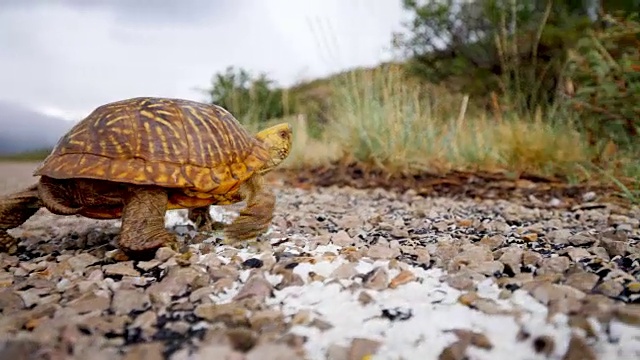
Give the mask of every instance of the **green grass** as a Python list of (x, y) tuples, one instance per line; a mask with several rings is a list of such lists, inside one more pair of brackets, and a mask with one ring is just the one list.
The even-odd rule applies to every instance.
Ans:
[[(436, 87), (424, 85), (408, 80), (400, 69), (354, 72), (332, 82), (330, 118), (322, 144), (340, 149), (326, 152), (328, 160), (334, 160), (337, 153), (350, 157), (364, 165), (383, 169), (389, 173), (446, 172), (452, 170), (471, 170), (525, 172), (548, 176), (574, 172), (577, 165), (589, 162), (591, 151), (582, 134), (573, 127), (570, 121), (546, 121), (539, 115), (529, 119), (524, 119), (508, 114), (499, 121), (489, 113), (476, 109), (471, 111), (467, 108), (468, 100), (465, 96), (447, 93)], [(297, 149), (298, 163), (304, 163), (304, 154)], [(317, 151), (313, 151), (314, 163), (318, 162)]]
[(11, 154), (0, 155), (0, 161), (12, 161), (27, 162), (42, 161), (48, 156), (52, 149), (38, 149), (36, 150), (28, 151)]

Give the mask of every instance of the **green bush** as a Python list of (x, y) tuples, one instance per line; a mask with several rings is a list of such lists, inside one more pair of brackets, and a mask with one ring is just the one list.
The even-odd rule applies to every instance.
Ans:
[(394, 35), (394, 47), (407, 57), (409, 69), (418, 76), (431, 82), (445, 84), (455, 91), (459, 91), (469, 94), (472, 100), (487, 105), (493, 105), (494, 98), (486, 95), (495, 94), (500, 100), (500, 106), (518, 112), (522, 115), (529, 115), (539, 107), (544, 109), (553, 103), (555, 90), (565, 59), (566, 51), (592, 24), (581, 1), (531, 1), (487, 0), (462, 2), (450, 0), (440, 1), (403, 0), (404, 7), (414, 18), (405, 24), (406, 33)]
[(294, 105), (295, 100), (289, 97), (289, 92), (274, 86), (274, 82), (270, 79), (264, 73), (254, 76), (244, 69), (236, 69), (232, 67), (228, 67), (225, 72), (214, 74), (211, 88), (207, 90), (211, 103), (219, 105), (231, 112), (241, 122), (245, 124), (258, 124), (273, 118), (280, 118), (290, 114)]
[(580, 39), (571, 51), (564, 75), (568, 82), (564, 103), (577, 112), (583, 126), (590, 136), (592, 143), (613, 141), (620, 146), (627, 148), (635, 146), (640, 148), (637, 137), (640, 132), (640, 64), (640, 24), (636, 15), (625, 19), (608, 19), (608, 25), (601, 31), (589, 31), (587, 35)]

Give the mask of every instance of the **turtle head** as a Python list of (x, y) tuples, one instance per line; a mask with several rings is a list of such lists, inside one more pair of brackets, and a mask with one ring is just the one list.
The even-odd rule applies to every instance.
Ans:
[(288, 157), (292, 146), (292, 137), (293, 133), (291, 125), (285, 122), (286, 123), (281, 123), (265, 129), (255, 134), (256, 138), (264, 143), (269, 151), (270, 155), (269, 159), (261, 171), (262, 174), (270, 171), (277, 166)]

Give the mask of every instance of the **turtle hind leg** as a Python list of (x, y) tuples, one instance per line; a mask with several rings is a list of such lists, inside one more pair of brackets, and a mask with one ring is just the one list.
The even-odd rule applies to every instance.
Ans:
[(131, 258), (137, 258), (144, 259), (153, 257), (158, 248), (166, 246), (178, 251), (178, 244), (176, 235), (169, 232), (165, 227), (165, 217), (168, 201), (168, 195), (166, 190), (154, 187), (138, 186), (140, 187), (132, 187), (126, 196), (122, 216), (122, 224), (118, 244), (121, 251)]
[(0, 197), (0, 252), (6, 252), (13, 255), (17, 250), (17, 240), (6, 231), (8, 230), (20, 226), (36, 213), (40, 208), (44, 206), (38, 195), (38, 185), (34, 184), (20, 191)]
[(188, 212), (188, 217), (196, 226), (198, 231), (206, 232), (217, 231), (224, 229), (224, 223), (216, 221), (211, 217), (210, 210), (210, 206), (202, 206), (204, 207), (190, 208)]
[(246, 207), (240, 211), (239, 215), (232, 223), (225, 227), (224, 231), (226, 244), (231, 244), (243, 241), (251, 240), (266, 232), (273, 218), (276, 200), (274, 193), (265, 186), (262, 176), (255, 176), (250, 179), (242, 186), (241, 191), (247, 203)]

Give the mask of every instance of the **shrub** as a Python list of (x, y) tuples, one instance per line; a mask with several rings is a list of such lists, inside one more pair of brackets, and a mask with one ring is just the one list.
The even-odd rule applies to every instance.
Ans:
[(640, 144), (637, 140), (640, 129), (640, 61), (640, 24), (636, 15), (625, 19), (609, 19), (608, 24), (602, 31), (590, 31), (580, 39), (572, 50), (564, 73), (567, 83), (564, 102), (578, 113), (582, 124), (588, 133), (592, 144), (607, 142), (611, 141), (624, 148), (631, 149), (635, 146), (640, 149)]

